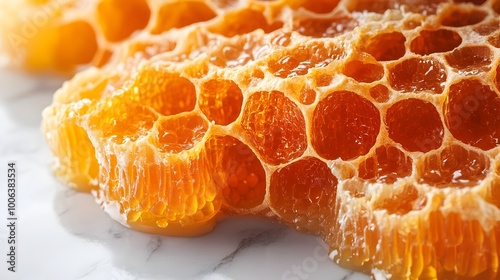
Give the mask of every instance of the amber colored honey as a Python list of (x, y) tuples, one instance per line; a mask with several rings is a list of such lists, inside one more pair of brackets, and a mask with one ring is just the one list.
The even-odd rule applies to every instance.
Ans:
[[(53, 104), (43, 112), (43, 130), (55, 157), (54, 172), (65, 183), (79, 190), (91, 191), (112, 217), (137, 230), (174, 235), (198, 235), (210, 231), (222, 215), (252, 214), (273, 218), (295, 229), (320, 235), (330, 247), (335, 261), (343, 266), (392, 279), (498, 279), (500, 243), (500, 95), (500, 0), (452, 1), (347, 1), (240, 1), (236, 0), (198, 1), (94, 0), (84, 7), (71, 0), (52, 12), (51, 20), (16, 58), (30, 68), (73, 69), (79, 65), (91, 63), (100, 66), (79, 73), (55, 94)], [(51, 4), (51, 0), (23, 3), (27, 10)], [(46, 57), (39, 50), (51, 50)]]

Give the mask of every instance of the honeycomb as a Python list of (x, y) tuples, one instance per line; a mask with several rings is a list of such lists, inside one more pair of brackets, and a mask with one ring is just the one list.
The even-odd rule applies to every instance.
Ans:
[(55, 93), (53, 104), (43, 112), (43, 131), (55, 158), (54, 169), (58, 178), (75, 189), (92, 192), (109, 216), (136, 230), (171, 235), (192, 236), (209, 232), (222, 216), (249, 214), (272, 218), (295, 229), (320, 235), (330, 247), (332, 259), (338, 264), (382, 278), (403, 279), (499, 279), (500, 234), (500, 0), (423, 0), (257, 1), (221, 0), (207, 1), (119, 0), (75, 1), (20, 1), (28, 13), (39, 7), (55, 7), (47, 25), (12, 57), (29, 68), (71, 69), (91, 62), (98, 66), (82, 71)]

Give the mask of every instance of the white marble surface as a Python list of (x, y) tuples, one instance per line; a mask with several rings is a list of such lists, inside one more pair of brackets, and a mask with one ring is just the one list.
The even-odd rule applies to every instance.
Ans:
[[(327, 258), (327, 251), (322, 242), (316, 237), (295, 232), (279, 224), (254, 218), (235, 218), (222, 221), (211, 234), (195, 238), (178, 238), (150, 235), (128, 229), (110, 219), (94, 202), (90, 195), (75, 192), (59, 184), (52, 176), (49, 170), (51, 155), (44, 143), (40, 130), (41, 110), (50, 103), (52, 94), (62, 83), (61, 79), (48, 76), (35, 76), (0, 69), (0, 255), (0, 279), (96, 279), (101, 280), (164, 279), (286, 279), (293, 280), (316, 279), (346, 280), (369, 279), (369, 277), (340, 268)], [(8, 272), (6, 262), (8, 229), (7, 224), (7, 164), (13, 160), (18, 167), (17, 208), (17, 252), (16, 273)]]

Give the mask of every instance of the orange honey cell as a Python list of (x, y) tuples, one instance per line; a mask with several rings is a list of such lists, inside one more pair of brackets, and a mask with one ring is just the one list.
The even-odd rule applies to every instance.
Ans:
[(398, 102), (392, 105), (387, 111), (385, 119), (390, 138), (400, 144), (405, 149), (412, 152), (419, 151), (424, 152), (428, 152), (441, 146), (444, 132), (444, 128), (439, 114), (435, 106), (428, 102), (413, 98), (409, 98)]
[(266, 191), (266, 175), (261, 163), (252, 150), (246, 145), (236, 139), (229, 136), (215, 136), (206, 142), (206, 146), (207, 152), (211, 158), (210, 161), (213, 172), (214, 181), (217, 185), (222, 193), (225, 203), (229, 208), (233, 208), (240, 212), (246, 209), (251, 209), (261, 205), (264, 199)]
[(375, 145), (377, 136), (380, 128), (380, 115), (378, 109), (366, 99), (353, 92), (343, 91), (332, 93), (318, 103), (313, 116), (312, 131), (312, 144), (319, 155), (327, 159), (335, 159), (340, 158), (344, 160), (352, 159), (365, 154)]
[(458, 33), (454, 31), (446, 29), (440, 29), (436, 30), (422, 30), (418, 35), (418, 36), (411, 41), (410, 50), (416, 54), (425, 55), (434, 53), (451, 51), (457, 47), (462, 43), (462, 39)]
[(483, 84), (478, 80), (467, 80), (451, 85), (444, 107), (445, 120), (449, 129), (456, 139), (484, 150), (495, 148), (499, 144), (500, 122), (500, 98), (497, 92), (493, 90), (490, 86)]
[(335, 196), (338, 181), (326, 164), (317, 158), (308, 157), (290, 164), (272, 174), (270, 184), (270, 205), (285, 222), (295, 228), (307, 231), (318, 232), (323, 228), (322, 224), (328, 219), (332, 212), (326, 209), (329, 209), (331, 198)]
[[(97, 4), (96, 11), (96, 16), (105, 38), (111, 42), (115, 42), (123, 40), (127, 38), (135, 31), (145, 28), (149, 21), (151, 12), (146, 0), (132, 0), (124, 2), (117, 0), (102, 0)], [(113, 20), (109, 20), (109, 17), (113, 17)]]

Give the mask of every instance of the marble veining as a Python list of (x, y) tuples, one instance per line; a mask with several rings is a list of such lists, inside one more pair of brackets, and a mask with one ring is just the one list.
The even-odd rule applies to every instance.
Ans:
[(264, 246), (273, 243), (282, 238), (285, 234), (284, 229), (280, 228), (273, 230), (265, 230), (245, 238), (240, 241), (236, 249), (230, 254), (224, 257), (219, 263), (216, 267), (214, 267), (212, 271), (215, 272), (225, 265), (232, 263), (235, 257), (236, 257), (246, 249), (249, 247), (252, 247), (260, 245)]
[[(117, 223), (107, 216), (93, 200), (91, 195), (68, 189), (55, 180), (50, 171), (51, 154), (45, 144), (40, 129), (41, 111), (51, 103), (52, 93), (62, 85), (63, 79), (47, 75), (39, 76), (0, 69), (0, 177), (2, 184), (6, 181), (6, 164), (12, 160), (18, 165), (17, 209), (18, 223), (17, 238), (19, 243), (17, 273), (10, 273), (4, 261), (0, 266), (0, 279), (82, 279), (112, 280), (165, 279), (226, 280), (275, 279), (302, 280), (306, 279), (359, 280), (370, 279), (365, 275), (340, 268), (328, 259), (326, 245), (317, 237), (296, 232), (274, 222), (252, 217), (227, 218), (221, 221), (212, 233), (196, 238), (167, 237), (147, 234), (131, 230)], [(0, 218), (6, 223), (6, 204), (7, 194), (3, 185), (0, 189)], [(0, 225), (0, 254), (5, 255), (7, 251), (7, 228)]]

